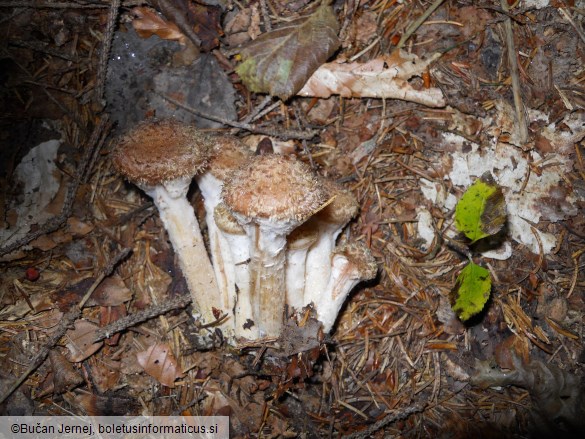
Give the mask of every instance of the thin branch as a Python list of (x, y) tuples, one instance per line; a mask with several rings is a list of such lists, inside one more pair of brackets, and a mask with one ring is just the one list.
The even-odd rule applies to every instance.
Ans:
[(368, 438), (373, 437), (374, 433), (382, 429), (387, 425), (398, 420), (405, 419), (412, 414), (421, 412), (425, 409), (425, 404), (417, 404), (402, 410), (398, 410), (394, 411), (386, 416), (382, 419), (369, 427), (363, 432), (355, 433), (347, 436), (346, 439), (364, 439)]
[(435, 0), (435, 2), (415, 21), (409, 26), (400, 40), (397, 46), (397, 50), (398, 49), (402, 48), (406, 42), (410, 37), (436, 9), (445, 1), (443, 0)]
[(287, 140), (290, 139), (303, 139), (310, 140), (319, 133), (315, 130), (308, 130), (304, 131), (272, 129), (268, 128), (260, 127), (245, 123), (230, 120), (217, 116), (202, 112), (184, 104), (166, 95), (155, 91), (156, 94), (171, 103), (195, 115), (233, 127), (246, 130), (253, 133), (263, 134), (280, 138)]
[[(524, 106), (522, 101), (519, 74), (519, 70), (517, 58), (517, 53), (515, 47), (513, 30), (512, 25), (512, 21), (508, 15), (504, 20), (504, 27), (506, 35), (506, 39), (510, 69), (510, 73), (512, 81), (512, 88), (517, 121), (518, 125), (519, 140), (523, 144), (527, 142), (528, 138), (528, 130)], [(500, 0), (502, 9), (507, 13), (509, 10), (507, 0)]]
[(118, 17), (120, 6), (120, 0), (112, 0), (108, 15), (106, 29), (103, 36), (102, 47), (100, 53), (98, 66), (96, 74), (96, 78), (95, 99), (98, 104), (105, 105), (103, 99), (107, 72), (108, 62), (114, 32)]
[(150, 307), (144, 310), (122, 318), (99, 329), (95, 332), (94, 343), (110, 337), (114, 334), (125, 330), (136, 325), (137, 324), (164, 314), (170, 311), (183, 308), (187, 306), (191, 303), (192, 299), (190, 295), (183, 295), (169, 299), (158, 305)]

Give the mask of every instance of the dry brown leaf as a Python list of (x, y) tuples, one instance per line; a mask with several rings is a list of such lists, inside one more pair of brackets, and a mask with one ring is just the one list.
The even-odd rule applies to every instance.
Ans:
[(129, 301), (132, 297), (132, 293), (126, 286), (122, 279), (117, 275), (113, 275), (103, 280), (93, 293), (86, 304), (88, 306), (117, 306)]
[(392, 55), (377, 58), (365, 63), (349, 63), (333, 62), (324, 64), (317, 69), (298, 93), (301, 96), (327, 98), (333, 95), (339, 95), (343, 97), (362, 97), (399, 99), (418, 103), (432, 107), (442, 107), (446, 105), (441, 89), (435, 88), (416, 90), (410, 84), (408, 80), (416, 76), (421, 76), (428, 66), (441, 55), (437, 54), (421, 61), (415, 54), (408, 54), (403, 51), (396, 51)]
[(67, 221), (68, 231), (72, 234), (76, 236), (83, 236), (91, 232), (95, 227), (91, 224), (86, 223), (74, 217), (70, 217)]
[(59, 394), (72, 389), (85, 382), (79, 373), (67, 359), (56, 350), (52, 350), (49, 354), (49, 358), (53, 372), (53, 377), (54, 393)]
[(102, 342), (94, 343), (95, 333), (99, 328), (98, 326), (86, 320), (80, 320), (75, 323), (74, 329), (66, 332), (66, 337), (68, 341), (66, 346), (70, 353), (68, 360), (72, 362), (79, 362), (85, 360), (99, 350), (103, 344)]
[(148, 38), (153, 35), (156, 35), (162, 39), (177, 41), (183, 45), (186, 43), (186, 37), (178, 28), (174, 23), (167, 21), (163, 18), (153, 9), (146, 7), (135, 7), (132, 11), (137, 17), (131, 22), (138, 35), (144, 38)]
[(176, 379), (181, 377), (182, 373), (179, 369), (178, 364), (169, 346), (165, 343), (158, 343), (151, 346), (145, 351), (136, 354), (138, 362), (142, 367), (146, 373), (153, 377), (163, 385), (172, 388)]

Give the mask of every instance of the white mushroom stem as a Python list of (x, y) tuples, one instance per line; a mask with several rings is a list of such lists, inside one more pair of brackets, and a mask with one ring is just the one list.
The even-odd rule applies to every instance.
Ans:
[(322, 323), (324, 332), (327, 333), (331, 331), (342, 306), (352, 289), (361, 281), (373, 279), (376, 275), (377, 269), (376, 263), (368, 248), (361, 244), (357, 243), (352, 243), (335, 250), (332, 257), (331, 275), (324, 294), (319, 295), (315, 300), (315, 304), (318, 318)]
[(222, 237), (214, 218), (214, 211), (216, 207), (221, 201), (221, 190), (224, 183), (214, 176), (209, 171), (195, 177), (203, 198), (206, 215), (205, 215), (208, 231), (210, 250), (213, 266), (218, 286), (221, 296), (221, 303), (216, 306), (226, 312), (231, 312), (234, 306), (235, 292), (235, 278), (233, 274), (233, 269), (229, 274), (230, 269), (226, 267), (230, 252), (228, 245)]
[(250, 299), (255, 323), (258, 327), (260, 337), (279, 336), (283, 323), (283, 314), (285, 302), (285, 273), (286, 251), (286, 235), (289, 230), (281, 227), (276, 227), (267, 220), (256, 220), (259, 222), (244, 224), (243, 218), (238, 221), (243, 225), (250, 242)]
[(200, 229), (192, 207), (187, 200), (187, 192), (192, 178), (179, 178), (160, 185), (152, 186), (141, 185), (141, 189), (153, 199), (177, 257), (182, 271), (192, 296), (195, 307), (200, 312), (203, 323), (209, 323), (215, 320), (212, 309), (221, 307), (219, 292), (212, 266), (207, 255)]
[(243, 229), (235, 220), (231, 214), (223, 204), (219, 204), (215, 209), (214, 214), (214, 219), (221, 234), (221, 241), (226, 242), (229, 252), (221, 251), (225, 255), (224, 262), (226, 277), (228, 281), (232, 278), (236, 295), (234, 315), (235, 336), (250, 339), (254, 339), (258, 338), (258, 334), (257, 325), (254, 324), (254, 320), (250, 298), (250, 279), (249, 268), (250, 248), (249, 239)]
[(285, 275), (286, 281), (286, 303), (297, 311), (301, 310), (305, 304), (304, 301), (304, 294), (306, 274), (306, 262), (309, 249), (318, 239), (318, 231), (305, 223), (293, 231), (287, 238), (288, 246), (286, 254), (286, 271)]
[(357, 214), (359, 207), (358, 202), (352, 194), (327, 180), (323, 180), (323, 184), (334, 196), (332, 202), (312, 217), (308, 222), (312, 223), (312, 227), (318, 230), (319, 240), (311, 247), (307, 256), (307, 269), (306, 284), (304, 296), (304, 304), (316, 303), (317, 299), (324, 293), (329, 281), (332, 264), (331, 259), (337, 238), (348, 222)]
[(317, 241), (309, 250), (306, 259), (306, 284), (304, 292), (304, 301), (303, 306), (309, 305), (311, 302), (315, 303), (321, 295), (322, 296), (326, 289), (331, 275), (332, 263), (331, 259), (336, 240), (345, 225), (334, 224), (321, 221), (314, 219), (310, 219), (309, 222), (314, 222), (314, 226), (318, 231), (319, 236)]

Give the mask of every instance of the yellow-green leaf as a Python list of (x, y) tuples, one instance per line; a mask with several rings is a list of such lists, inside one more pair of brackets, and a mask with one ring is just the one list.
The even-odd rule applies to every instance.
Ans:
[(451, 302), (452, 308), (461, 320), (465, 321), (477, 314), (482, 310), (489, 297), (491, 289), (491, 278), (488, 270), (471, 262), (460, 272), (457, 278), (455, 287), (452, 292)]
[(490, 174), (486, 173), (469, 187), (456, 206), (455, 215), (455, 223), (458, 230), (466, 235), (472, 242), (472, 243), (487, 236), (494, 235), (500, 231), (506, 222), (506, 209), (504, 197), (501, 189), (494, 181)]
[(285, 100), (297, 93), (317, 68), (322, 64), (336, 51), (340, 44), (337, 34), (339, 30), (339, 24), (331, 6), (324, 1), (309, 17), (296, 20), (279, 29), (263, 34), (240, 52), (243, 61), (235, 70), (249, 90), (260, 93), (267, 93)]

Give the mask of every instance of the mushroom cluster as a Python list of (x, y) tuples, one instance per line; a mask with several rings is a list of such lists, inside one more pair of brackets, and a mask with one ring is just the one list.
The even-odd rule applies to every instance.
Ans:
[[(173, 120), (143, 122), (120, 139), (113, 155), (113, 162), (118, 171), (152, 197), (176, 254), (197, 311), (203, 323), (217, 325), (229, 340), (279, 336), (285, 319), (285, 307), (295, 312), (312, 303), (325, 332), (330, 332), (343, 303), (354, 286), (361, 281), (375, 278), (377, 268), (374, 258), (364, 245), (357, 243), (336, 247), (337, 237), (358, 211), (358, 203), (351, 193), (318, 176), (305, 164), (293, 157), (275, 154), (253, 155), (243, 143), (233, 136), (209, 136), (194, 128)], [(186, 196), (193, 177), (203, 195), (209, 241), (209, 258), (194, 211)]]

